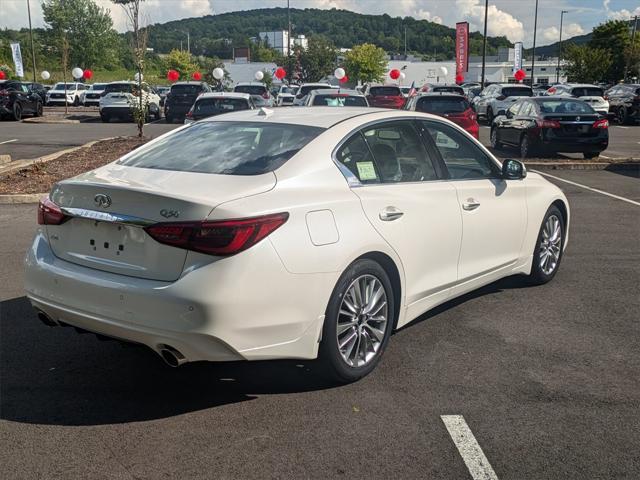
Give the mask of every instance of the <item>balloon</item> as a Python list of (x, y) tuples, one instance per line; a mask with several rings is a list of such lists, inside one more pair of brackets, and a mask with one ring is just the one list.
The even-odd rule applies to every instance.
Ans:
[(349, 79), (347, 75), (344, 75), (343, 77), (339, 79), (339, 82), (342, 83), (347, 83)]
[(202, 78), (202, 74), (198, 71), (197, 71), (192, 74), (192, 79), (196, 81), (200, 81)]
[(72, 70), (72, 74), (73, 78), (78, 79), (82, 78), (84, 73), (82, 69), (78, 67), (76, 67)]
[(464, 76), (460, 73), (458, 73), (455, 78), (456, 83), (462, 83), (464, 80)]
[(217, 80), (221, 80), (224, 76), (224, 71), (222, 68), (216, 67), (212, 72), (213, 77)]
[(256, 71), (254, 76), (255, 80), (259, 81), (263, 80), (264, 76), (264, 73), (261, 71)]
[(82, 77), (87, 80), (92, 78), (93, 74), (92, 70), (88, 69), (85, 69), (83, 72)]
[(137, 83), (138, 82), (143, 80), (144, 76), (138, 72), (137, 71), (134, 75), (134, 79)]
[(286, 76), (286, 72), (282, 67), (278, 67), (275, 72), (275, 76), (280, 80), (281, 80)]
[(389, 73), (390, 78), (394, 80), (396, 80), (400, 77), (401, 73), (400, 70), (396, 69), (392, 69)]
[(174, 82), (178, 80), (180, 75), (179, 74), (177, 71), (172, 69), (167, 72), (167, 79), (172, 82)]
[(447, 76), (448, 72), (448, 69), (446, 67), (442, 66), (438, 68), (441, 76)]
[(334, 74), (335, 78), (339, 79), (337, 80), (342, 80), (342, 78), (344, 78), (346, 74), (344, 69), (340, 67), (335, 69)]
[(41, 72), (41, 78), (44, 80), (48, 80), (50, 78), (50, 74), (47, 70)]
[(0, 80), (2, 80), (6, 78), (6, 75), (4, 71), (0, 70)]
[(517, 81), (521, 81), (526, 77), (526, 73), (521, 69), (520, 69), (514, 73), (514, 77)]

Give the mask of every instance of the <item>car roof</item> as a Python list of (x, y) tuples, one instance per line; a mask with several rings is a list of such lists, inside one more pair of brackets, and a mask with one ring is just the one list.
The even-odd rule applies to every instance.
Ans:
[(364, 94), (358, 91), (351, 89), (320, 89), (316, 90), (313, 90), (308, 93), (314, 95), (337, 95), (337, 94), (353, 96), (364, 97)]
[(547, 95), (549, 96), (526, 97), (522, 98), (521, 101), (526, 100), (531, 100), (537, 102), (542, 102), (552, 100), (563, 101), (583, 103), (584, 101), (578, 98), (574, 98), (560, 95)]
[(248, 100), (251, 98), (251, 94), (237, 92), (208, 92), (200, 95), (197, 99), (210, 98), (218, 98), (222, 97), (229, 98), (239, 98)]
[(179, 81), (181, 82), (176, 82), (171, 86), (176, 85), (201, 85), (207, 83), (203, 81)]
[(417, 94), (420, 97), (447, 97), (466, 100), (465, 97), (460, 95), (460, 94), (449, 92), (421, 92)]
[(567, 83), (559, 86), (565, 86), (563, 87), (574, 88), (585, 88), (583, 87), (597, 88), (601, 89), (603, 88), (599, 86), (594, 84), (578, 83)]
[(303, 83), (299, 85), (299, 87), (308, 86), (329, 86), (334, 87), (334, 86), (328, 83), (320, 82), (312, 82), (308, 83)]
[(532, 87), (528, 85), (524, 84), (504, 83), (495, 83), (490, 85), (496, 85), (502, 88), (509, 87), (526, 88), (531, 89)]
[(239, 82), (234, 86), (261, 86), (267, 88), (265, 84), (261, 82)]

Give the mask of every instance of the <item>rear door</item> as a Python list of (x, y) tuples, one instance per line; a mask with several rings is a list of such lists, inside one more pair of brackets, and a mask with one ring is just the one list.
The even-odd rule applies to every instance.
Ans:
[(427, 154), (416, 126), (412, 120), (403, 119), (373, 124), (353, 135), (338, 151), (337, 159), (353, 172), (363, 185), (352, 188), (353, 192), (360, 198), (363, 209), (370, 223), (397, 253), (402, 262), (406, 281), (405, 296), (409, 319), (414, 317), (448, 298), (450, 289), (457, 279), (457, 264), (462, 232), (462, 226), (455, 188), (447, 182), (439, 181), (438, 167)]

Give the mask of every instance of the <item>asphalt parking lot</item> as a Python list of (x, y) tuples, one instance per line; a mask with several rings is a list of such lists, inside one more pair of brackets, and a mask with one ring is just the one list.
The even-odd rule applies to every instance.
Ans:
[[(441, 416), (462, 416), (496, 475), (476, 478), (524, 479), (640, 479), (640, 375), (640, 243), (640, 180), (637, 175), (603, 171), (557, 172), (553, 180), (566, 192), (572, 207), (571, 241), (559, 272), (551, 284), (526, 288), (517, 277), (506, 279), (431, 311), (393, 336), (383, 361), (371, 375), (352, 385), (334, 387), (316, 376), (313, 362), (290, 361), (222, 364), (188, 364), (175, 370), (165, 366), (154, 352), (80, 335), (69, 329), (44, 327), (36, 318), (22, 292), (22, 259), (35, 226), (35, 205), (0, 206), (0, 459), (4, 478), (29, 479), (287, 478), (333, 478), (472, 479)], [(614, 193), (621, 200), (592, 190)]]

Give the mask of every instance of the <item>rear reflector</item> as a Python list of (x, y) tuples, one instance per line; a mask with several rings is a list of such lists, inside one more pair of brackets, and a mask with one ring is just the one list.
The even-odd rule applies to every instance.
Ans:
[(38, 206), (38, 211), (37, 220), (39, 225), (60, 225), (70, 218), (63, 213), (59, 207), (48, 198), (41, 199)]
[(159, 243), (212, 255), (223, 256), (233, 255), (249, 248), (259, 242), (286, 222), (290, 214), (285, 212), (250, 218), (218, 221), (188, 222), (169, 222), (159, 223), (145, 228), (146, 232)]
[(608, 129), (609, 125), (609, 123), (607, 119), (600, 119), (593, 123), (592, 128), (601, 129)]

